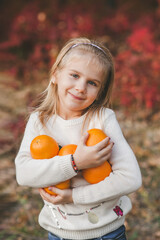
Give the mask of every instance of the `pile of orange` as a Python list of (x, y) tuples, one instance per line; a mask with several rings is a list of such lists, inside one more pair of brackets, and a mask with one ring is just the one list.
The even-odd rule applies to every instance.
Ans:
[[(48, 159), (53, 157), (57, 155), (62, 156), (69, 154), (73, 154), (76, 149), (77, 146), (72, 144), (64, 146), (60, 150), (59, 152), (59, 147), (57, 143), (52, 137), (45, 135), (40, 135), (33, 139), (32, 143), (31, 141), (30, 150), (32, 158), (37, 159)], [(66, 189), (70, 187), (70, 180), (67, 180), (63, 182), (56, 185), (54, 186), (60, 189)], [(47, 192), (52, 195), (56, 195), (55, 193), (48, 189), (50, 188), (46, 187), (43, 189)]]
[[(83, 176), (87, 182), (91, 183), (92, 184), (97, 183), (103, 180), (110, 175), (111, 171), (112, 171), (111, 166), (108, 161), (106, 161), (101, 165), (97, 167), (86, 169), (82, 171)], [(86, 143), (87, 146), (93, 146), (95, 145), (107, 137), (107, 136), (102, 130), (98, 129), (90, 129), (89, 131), (88, 129), (89, 136)]]
[[(58, 154), (60, 156), (62, 156), (70, 154), (74, 154), (75, 151), (77, 147), (77, 145), (71, 144), (67, 145), (66, 145), (61, 148)], [(56, 188), (62, 189), (66, 189), (70, 188), (70, 180), (67, 180), (65, 181), (55, 185)], [(56, 195), (56, 194), (47, 188), (44, 188), (45, 191), (52, 195)]]
[[(59, 147), (57, 143), (52, 137), (45, 135), (40, 135), (33, 139), (31, 143), (30, 148), (31, 155), (33, 159), (48, 159), (53, 157), (57, 155), (62, 156), (70, 154), (74, 154), (75, 151), (78, 145), (72, 144), (67, 145), (63, 146), (59, 151)], [(112, 171), (111, 166), (108, 161), (106, 161), (100, 166), (83, 170), (82, 174), (86, 181), (92, 184), (97, 183), (103, 180), (107, 177), (108, 177), (111, 172)], [(99, 129), (92, 129), (88, 131), (89, 135), (88, 140), (87, 138), (86, 145), (88, 146), (92, 146), (98, 143), (108, 136), (101, 130)], [(67, 180), (63, 182), (56, 185), (54, 186), (60, 189), (66, 189), (70, 187), (70, 180)], [(52, 195), (56, 195), (55, 193), (48, 189), (48, 186), (43, 189), (50, 194)]]

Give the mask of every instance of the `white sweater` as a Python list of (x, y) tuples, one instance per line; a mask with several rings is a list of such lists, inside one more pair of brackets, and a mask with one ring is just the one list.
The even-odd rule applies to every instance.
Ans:
[(44, 201), (44, 206), (39, 216), (39, 224), (45, 229), (63, 238), (84, 240), (98, 237), (106, 234), (116, 229), (124, 224), (125, 216), (132, 208), (130, 200), (126, 195), (137, 190), (141, 185), (141, 173), (136, 158), (124, 137), (122, 133), (113, 111), (109, 109), (103, 109), (100, 121), (97, 116), (93, 117), (87, 129), (96, 128), (102, 129), (111, 139), (115, 143), (112, 152), (110, 162), (112, 165), (112, 173), (104, 180), (96, 184), (90, 184), (86, 182), (80, 173), (76, 174), (72, 167), (70, 155), (64, 156), (57, 156), (50, 159), (40, 160), (32, 159), (30, 152), (30, 143), (36, 136), (44, 134), (51, 136), (62, 146), (69, 144), (78, 144), (82, 134), (81, 130), (85, 116), (75, 119), (65, 120), (58, 116), (55, 120), (54, 116), (49, 119), (45, 129), (41, 124), (38, 118), (38, 113), (31, 114), (30, 118), (27, 124), (25, 132), (18, 155), (15, 160), (17, 181), (20, 185), (33, 187), (36, 188), (50, 186), (71, 178), (71, 186), (73, 189), (73, 204), (55, 205), (48, 202)]

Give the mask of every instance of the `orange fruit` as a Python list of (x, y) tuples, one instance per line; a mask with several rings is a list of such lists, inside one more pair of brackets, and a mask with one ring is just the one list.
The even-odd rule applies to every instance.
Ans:
[(92, 184), (98, 183), (99, 182), (103, 180), (110, 175), (111, 171), (112, 171), (111, 166), (107, 160), (106, 162), (105, 162), (101, 165), (97, 167), (86, 169), (83, 170), (83, 176), (87, 182), (91, 183)]
[(58, 155), (61, 156), (72, 154), (74, 154), (75, 151), (77, 147), (77, 145), (73, 144), (68, 144), (70, 145), (66, 145), (61, 148)]
[[(111, 166), (108, 161), (106, 161), (101, 165), (97, 167), (86, 169), (85, 168), (82, 172), (83, 176), (88, 183), (94, 184), (99, 182), (103, 180), (107, 177), (108, 177), (111, 171), (112, 171)], [(107, 136), (102, 130), (98, 129), (90, 129), (89, 131), (88, 129), (89, 136), (86, 142), (86, 145), (89, 146), (93, 146), (95, 145), (107, 137)]]
[[(70, 186), (70, 180), (67, 180), (65, 181), (55, 185), (55, 187), (63, 190), (64, 189), (68, 189)], [(51, 195), (57, 196), (56, 195), (58, 194), (56, 194), (52, 191), (48, 189), (50, 188), (46, 187), (45, 186), (44, 190)]]
[[(30, 147), (30, 150), (32, 158), (37, 159), (48, 159), (53, 157), (57, 155), (59, 151), (59, 147), (57, 143), (52, 137), (45, 135), (40, 135), (36, 137), (32, 140)], [(46, 188), (45, 188), (46, 191), (50, 189)]]
[(36, 137), (32, 140), (30, 147), (30, 150), (32, 158), (37, 159), (48, 159), (53, 157), (57, 155), (59, 151), (59, 147), (57, 143), (52, 137), (45, 135), (40, 135)]
[(95, 145), (107, 137), (107, 136), (101, 129), (97, 129), (96, 128), (88, 130), (89, 136), (86, 142), (86, 145), (89, 146), (93, 146)]
[[(67, 145), (66, 145), (61, 148), (58, 155), (61, 156), (72, 154), (74, 154), (75, 151), (77, 147), (77, 145), (71, 144)], [(64, 189), (68, 189), (70, 186), (70, 180), (67, 180), (65, 181), (55, 185), (55, 187), (56, 187), (63, 190)], [(47, 188), (44, 188), (44, 190), (48, 193), (52, 195), (56, 195), (55, 196), (57, 195), (52, 191)]]

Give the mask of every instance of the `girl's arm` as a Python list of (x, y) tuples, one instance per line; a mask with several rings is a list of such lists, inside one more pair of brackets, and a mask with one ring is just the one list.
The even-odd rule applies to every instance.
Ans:
[(40, 187), (46, 187), (52, 185), (53, 185), (71, 178), (75, 176), (76, 174), (72, 166), (70, 156), (57, 156), (50, 159), (44, 159), (38, 160), (32, 159), (30, 152), (30, 145), (32, 140), (37, 136), (41, 134), (45, 134), (42, 130), (42, 125), (41, 125), (39, 130), (37, 124), (38, 118), (37, 114), (32, 114), (27, 124), (22, 142), (19, 151), (15, 160), (16, 170), (16, 174), (17, 182), (21, 185), (39, 188)]
[(113, 142), (115, 143), (112, 149), (112, 153), (110, 161), (111, 165), (112, 163), (112, 168), (113, 172), (105, 180), (100, 182), (96, 184), (92, 184), (85, 186), (74, 188), (72, 191), (72, 196), (74, 204), (85, 204), (96, 203), (105, 201), (110, 200), (123, 195), (126, 195), (137, 190), (141, 186), (142, 182), (140, 170), (135, 156), (133, 152), (128, 144), (125, 139), (122, 133), (119, 125), (117, 121), (114, 112), (105, 120), (105, 130), (106, 134), (110, 137)]

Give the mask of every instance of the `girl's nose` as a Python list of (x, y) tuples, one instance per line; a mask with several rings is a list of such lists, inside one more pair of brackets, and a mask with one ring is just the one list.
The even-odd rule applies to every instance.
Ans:
[(82, 92), (82, 93), (86, 92), (86, 83), (82, 81), (77, 81), (75, 88), (78, 92)]

